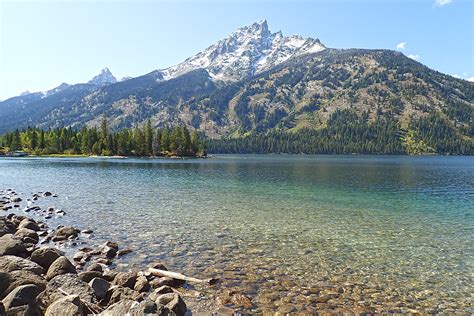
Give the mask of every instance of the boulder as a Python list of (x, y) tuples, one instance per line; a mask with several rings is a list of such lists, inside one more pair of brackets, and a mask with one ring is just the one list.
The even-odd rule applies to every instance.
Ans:
[(93, 263), (85, 270), (90, 271), (94, 271), (103, 272), (103, 270), (102, 265), (101, 265), (97, 263)]
[(134, 286), (134, 290), (138, 292), (148, 292), (150, 289), (150, 285), (146, 277), (145, 276), (141, 276), (137, 278)]
[(132, 252), (132, 250), (130, 249), (123, 249), (118, 251), (117, 252), (117, 257), (121, 257)]
[(101, 248), (101, 252), (105, 257), (110, 259), (114, 258), (117, 254), (117, 250), (108, 246), (105, 246)]
[(47, 283), (46, 288), (38, 297), (37, 301), (44, 309), (52, 303), (57, 300), (63, 298), (65, 294), (58, 289), (60, 289), (68, 294), (78, 295), (80, 299), (88, 303), (97, 304), (97, 299), (93, 290), (88, 284), (80, 280), (78, 276), (74, 274), (63, 274), (55, 277)]
[(129, 311), (130, 315), (134, 316), (151, 315), (163, 315), (161, 314), (168, 315), (164, 311), (165, 308), (162, 306), (158, 306), (154, 301), (147, 299), (139, 303), (132, 306)]
[(111, 305), (99, 315), (104, 316), (116, 316), (127, 315), (131, 315), (130, 310), (135, 306), (139, 304), (139, 303), (133, 300), (128, 299), (124, 299)]
[(103, 279), (98, 277), (92, 279), (89, 283), (89, 285), (93, 290), (96, 296), (99, 300), (102, 300), (106, 295), (110, 287), (110, 283)]
[(39, 225), (33, 220), (28, 218), (23, 218), (25, 219), (22, 219), (18, 226), (19, 230), (21, 228), (25, 228), (30, 229), (35, 231), (39, 231), (40, 229)]
[(89, 261), (90, 259), (90, 255), (87, 253), (83, 251), (79, 251), (74, 254), (73, 259), (75, 261)]
[(78, 295), (70, 295), (59, 299), (54, 302), (46, 309), (45, 316), (70, 316), (83, 315), (84, 313), (80, 298)]
[(156, 301), (156, 300), (160, 295), (165, 294), (172, 293), (174, 292), (172, 288), (168, 286), (163, 286), (155, 290), (150, 294), (148, 298), (151, 300)]
[(7, 255), (13, 255), (21, 257), (27, 257), (28, 255), (26, 247), (26, 245), (20, 240), (12, 238), (12, 234), (8, 234), (1, 237), (0, 238), (0, 256)]
[(119, 272), (115, 277), (113, 283), (115, 285), (117, 285), (130, 288), (130, 289), (134, 289), (135, 283), (137, 279), (137, 274), (134, 272)]
[(113, 282), (118, 273), (118, 272), (112, 270), (108, 270), (103, 273), (102, 278), (110, 282)]
[(39, 287), (41, 291), (45, 289), (46, 285), (46, 280), (42, 277), (37, 275), (30, 271), (24, 270), (19, 270), (6, 273), (0, 273), (0, 290), (4, 290), (0, 294), (0, 300), (16, 288), (23, 285), (29, 284), (33, 284)]
[(81, 232), (77, 229), (72, 227), (62, 227), (58, 229), (52, 239), (53, 242), (57, 241), (61, 241), (66, 240), (70, 238), (75, 238), (77, 237), (79, 232)]
[(43, 315), (37, 303), (33, 301), (26, 305), (19, 306), (10, 308), (6, 313), (6, 315), (11, 316), (25, 316), (23, 315), (30, 316), (41, 316)]
[(37, 249), (33, 252), (31, 256), (31, 260), (37, 263), (43, 267), (43, 268), (48, 269), (53, 262), (60, 257), (64, 255), (64, 253), (55, 248), (47, 247), (49, 248), (41, 248)]
[(39, 275), (43, 274), (44, 270), (41, 266), (34, 262), (20, 257), (10, 255), (0, 256), (0, 272), (11, 272), (17, 270), (21, 270), (33, 272), (34, 274)]
[(48, 191), (44, 192), (43, 195), (44, 197), (48, 197), (52, 195), (52, 193)]
[(17, 287), (8, 294), (2, 301), (6, 310), (10, 310), (10, 308), (16, 307), (28, 304), (35, 301), (38, 294), (42, 291), (37, 285), (33, 284), (28, 284)]
[(105, 242), (104, 246), (105, 246), (115, 249), (117, 252), (118, 250), (118, 244), (116, 242), (108, 241), (106, 242)]
[(4, 217), (0, 217), (0, 237), (7, 234), (14, 234), (16, 230), (16, 228), (15, 224), (10, 221), (6, 218)]
[(108, 305), (110, 305), (118, 302), (125, 299), (130, 299), (136, 301), (141, 301), (145, 298), (143, 293), (139, 293), (127, 287), (117, 286), (119, 285), (115, 285), (110, 287), (105, 297), (102, 302)]
[(164, 264), (160, 262), (153, 262), (148, 265), (149, 268), (158, 269), (168, 271), (168, 270)]
[(178, 316), (183, 315), (187, 312), (186, 311), (187, 308), (185, 303), (180, 296), (176, 293), (167, 293), (169, 294), (164, 294), (159, 296), (156, 300), (156, 304), (165, 306), (168, 310), (173, 312)]
[(89, 282), (93, 279), (95, 278), (102, 277), (102, 272), (96, 271), (83, 271), (85, 272), (80, 272), (78, 275), (81, 280), (85, 282)]
[(38, 243), (39, 239), (39, 237), (36, 231), (26, 228), (22, 227), (24, 228), (19, 228), (13, 236), (13, 238), (21, 240), (25, 242), (25, 238), (29, 238), (35, 242), (33, 243)]
[(77, 273), (76, 269), (72, 263), (64, 256), (61, 256), (54, 261), (49, 268), (46, 275), (46, 280), (50, 280), (56, 276), (63, 274), (72, 273), (74, 274)]

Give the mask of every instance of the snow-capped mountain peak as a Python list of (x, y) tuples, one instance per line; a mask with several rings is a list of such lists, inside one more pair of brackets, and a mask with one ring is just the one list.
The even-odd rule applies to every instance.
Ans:
[(95, 76), (90, 80), (88, 82), (89, 84), (100, 85), (100, 86), (115, 83), (117, 82), (117, 80), (110, 71), (107, 67), (103, 69), (102, 69), (101, 73)]
[(281, 31), (272, 34), (265, 19), (259, 22), (239, 28), (230, 35), (203, 51), (175, 66), (162, 70), (162, 73), (165, 80), (174, 78), (190, 71), (201, 68), (206, 69), (211, 77), (216, 80), (227, 81), (237, 81), (247, 78), (271, 68), (293, 57), (309, 53), (321, 51), (326, 48), (318, 39), (306, 38), (296, 35), (285, 37)]

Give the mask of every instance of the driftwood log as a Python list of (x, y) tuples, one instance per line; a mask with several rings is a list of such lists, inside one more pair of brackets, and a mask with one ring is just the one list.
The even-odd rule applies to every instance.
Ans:
[(174, 272), (158, 269), (153, 268), (149, 268), (149, 272), (155, 276), (168, 277), (181, 280), (192, 283), (197, 283), (202, 284), (213, 285), (217, 283), (218, 279), (213, 278), (205, 279), (200, 279), (186, 276), (180, 273)]

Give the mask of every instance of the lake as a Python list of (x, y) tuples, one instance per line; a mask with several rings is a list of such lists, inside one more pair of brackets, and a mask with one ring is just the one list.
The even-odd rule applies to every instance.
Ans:
[[(221, 277), (221, 288), (235, 288), (250, 296), (255, 305), (246, 312), (281, 311), (313, 311), (317, 308), (366, 309), (383, 312), (402, 311), (474, 313), (472, 302), (474, 270), (474, 157), (341, 156), (229, 155), (219, 155), (211, 159), (123, 159), (87, 158), (0, 158), (0, 190), (11, 188), (26, 196), (34, 192), (47, 190), (60, 195), (55, 199), (42, 200), (40, 204), (62, 208), (67, 214), (63, 219), (49, 219), (51, 227), (58, 222), (95, 230), (96, 239), (118, 241), (120, 246), (132, 248), (134, 252), (124, 257), (123, 270), (160, 259), (172, 270), (198, 277)], [(210, 300), (199, 297), (190, 301), (195, 311), (207, 311)], [(199, 289), (206, 298), (219, 296), (219, 289)]]

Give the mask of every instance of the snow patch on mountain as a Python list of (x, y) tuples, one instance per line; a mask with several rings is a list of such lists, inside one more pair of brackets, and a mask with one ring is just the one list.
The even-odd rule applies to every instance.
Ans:
[(327, 48), (317, 39), (306, 38), (296, 35), (285, 37), (281, 32), (271, 33), (268, 28), (267, 21), (263, 21), (247, 26), (238, 29), (229, 36), (220, 41), (201, 52), (179, 64), (161, 71), (165, 80), (171, 79), (193, 70), (201, 68), (207, 70), (211, 78), (222, 81), (238, 81), (255, 75), (271, 68), (293, 57), (321, 51)]
[(101, 72), (101, 73), (95, 76), (90, 80), (89, 79), (88, 84), (92, 84), (101, 86), (110, 84), (118, 82), (117, 81), (117, 80), (106, 66)]

